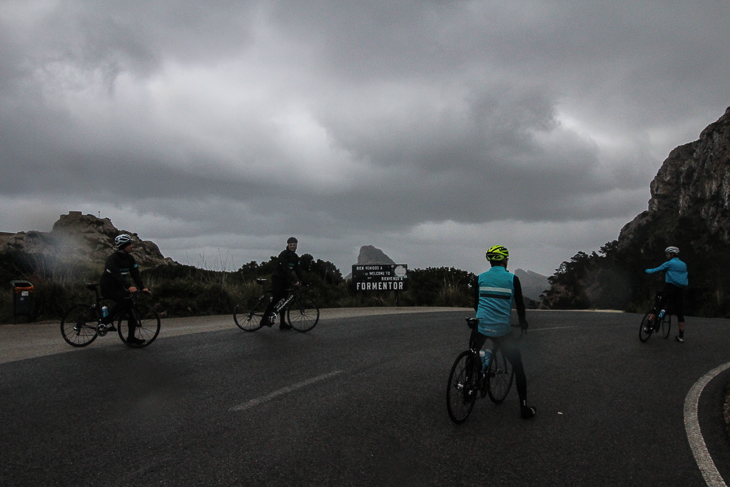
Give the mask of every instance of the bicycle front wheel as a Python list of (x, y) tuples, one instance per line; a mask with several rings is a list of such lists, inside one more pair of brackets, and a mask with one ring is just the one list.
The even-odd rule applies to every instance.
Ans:
[(315, 302), (310, 298), (306, 297), (299, 297), (298, 299), (294, 299), (289, 305), (286, 312), (286, 318), (288, 323), (295, 330), (301, 332), (307, 332), (314, 328), (317, 324), (319, 319), (320, 313), (319, 309)]
[(661, 332), (663, 336), (665, 339), (669, 336), (671, 328), (671, 322), (672, 320), (671, 315), (667, 314), (666, 313), (662, 320), (661, 327)]
[(448, 381), (446, 397), (447, 403), (447, 408), (450, 419), (457, 424), (461, 424), (467, 419), (473, 408), (478, 392), (478, 362), (471, 351), (464, 351), (458, 356), (451, 369)]
[(639, 336), (641, 342), (646, 342), (650, 337), (653, 331), (655, 324), (655, 320), (649, 320), (649, 316), (653, 313), (650, 310), (642, 319), (640, 327)]
[(98, 319), (94, 307), (84, 304), (77, 304), (72, 307), (66, 312), (61, 321), (60, 326), (61, 333), (65, 341), (72, 346), (77, 347), (83, 347), (94, 341), (98, 335), (97, 329)]
[(509, 392), (514, 378), (514, 371), (511, 362), (503, 354), (501, 349), (497, 349), (492, 355), (488, 368), (487, 375), (487, 391), (491, 400), (496, 404), (500, 403), (505, 399)]
[(129, 342), (128, 338), (130, 337), (129, 317), (125, 314), (118, 319), (117, 326), (118, 334), (121, 340), (128, 346), (134, 348), (141, 348), (150, 345), (158, 336), (161, 326), (159, 315), (152, 307), (139, 302), (131, 312), (136, 314), (137, 325), (133, 335), (136, 339), (144, 340), (144, 343), (138, 344)]
[(257, 330), (262, 327), (262, 320), (265, 309), (265, 300), (256, 296), (249, 296), (244, 298), (236, 304), (233, 315), (236, 325), (241, 329), (245, 331), (252, 332)]

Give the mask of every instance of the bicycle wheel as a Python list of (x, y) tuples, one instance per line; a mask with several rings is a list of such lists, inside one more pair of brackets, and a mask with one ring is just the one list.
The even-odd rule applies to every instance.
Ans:
[(66, 312), (61, 321), (60, 326), (61, 333), (65, 341), (72, 346), (77, 347), (82, 347), (87, 345), (94, 341), (98, 335), (97, 329), (98, 319), (94, 307), (84, 304), (77, 304), (72, 307)]
[(262, 327), (261, 321), (266, 308), (265, 304), (265, 300), (260, 297), (253, 296), (249, 296), (244, 298), (236, 304), (233, 315), (236, 325), (241, 329), (245, 331), (252, 332), (257, 330)]
[(159, 333), (161, 325), (160, 319), (158, 314), (151, 306), (138, 302), (132, 312), (137, 314), (137, 326), (134, 331), (134, 337), (145, 341), (141, 344), (133, 344), (128, 341), (129, 333), (129, 321), (125, 313), (117, 319), (117, 328), (120, 339), (128, 346), (134, 348), (141, 348), (149, 345), (155, 340)]
[(672, 315), (667, 314), (663, 317), (661, 325), (661, 332), (664, 338), (667, 339), (670, 333), (671, 327), (672, 318), (671, 317)]
[(448, 381), (446, 397), (447, 403), (447, 408), (450, 419), (457, 424), (463, 423), (467, 418), (471, 412), (476, 400), (478, 392), (478, 370), (477, 366), (478, 362), (471, 351), (464, 351), (458, 356), (451, 369)]
[(642, 319), (640, 327), (639, 336), (641, 342), (646, 342), (649, 338), (653, 332), (654, 325), (655, 325), (654, 320), (649, 321), (649, 317), (652, 313), (650, 310)]
[(294, 298), (287, 308), (286, 315), (287, 321), (292, 328), (299, 332), (307, 332), (314, 328), (318, 322), (320, 313), (317, 305), (311, 298), (305, 297)]
[(509, 392), (514, 378), (514, 371), (511, 363), (503, 354), (500, 348), (493, 353), (488, 367), (487, 376), (487, 391), (490, 398), (495, 404), (499, 404), (505, 399)]

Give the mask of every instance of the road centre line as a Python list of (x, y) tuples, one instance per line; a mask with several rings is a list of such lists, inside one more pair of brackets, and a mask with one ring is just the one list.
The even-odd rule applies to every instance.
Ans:
[(698, 406), (700, 395), (707, 384), (718, 375), (730, 367), (730, 362), (717, 367), (710, 371), (697, 381), (692, 387), (686, 397), (684, 407), (684, 419), (685, 427), (689, 443), (696, 461), (708, 487), (726, 487), (726, 484), (717, 469), (710, 455), (700, 429), (698, 417)]
[(530, 331), (531, 332), (550, 331), (554, 330), (567, 329), (581, 328), (583, 326), (574, 325), (570, 325), (572, 326), (563, 326), (544, 328), (528, 328), (528, 335)]
[(317, 382), (331, 378), (344, 372), (341, 370), (337, 370), (332, 372), (318, 376), (290, 386), (280, 389), (269, 394), (235, 406), (229, 409), (229, 411), (242, 411), (267, 402), (277, 397), (294, 391), (301, 388), (308, 386)]

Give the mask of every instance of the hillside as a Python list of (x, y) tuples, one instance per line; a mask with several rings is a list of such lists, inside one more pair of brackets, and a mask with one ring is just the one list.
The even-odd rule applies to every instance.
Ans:
[(121, 233), (129, 233), (135, 242), (133, 254), (140, 267), (153, 267), (159, 265), (176, 265), (172, 259), (164, 257), (155, 243), (141, 240), (136, 233), (118, 229), (114, 226), (109, 218), (102, 219), (90, 214), (84, 215), (80, 212), (71, 211), (66, 215), (62, 215), (54, 224), (51, 232), (40, 232), (34, 231), (13, 233), (0, 233), (0, 251), (5, 252), (14, 251), (64, 262), (74, 262), (94, 267), (103, 265), (104, 261), (114, 251), (113, 242), (115, 237)]
[(543, 308), (607, 308), (641, 310), (651, 302), (654, 291), (662, 286), (661, 279), (644, 274), (644, 269), (660, 265), (664, 260), (663, 249), (670, 244), (681, 248), (680, 258), (688, 264), (690, 285), (686, 292), (686, 314), (710, 316), (730, 316), (730, 307), (726, 295), (730, 282), (730, 150), (730, 107), (723, 116), (702, 131), (698, 140), (673, 149), (650, 184), (651, 196), (647, 209), (622, 228), (616, 241), (607, 243), (599, 253), (586, 254), (581, 251), (568, 262), (564, 262), (556, 274), (550, 278), (551, 287), (542, 303)]

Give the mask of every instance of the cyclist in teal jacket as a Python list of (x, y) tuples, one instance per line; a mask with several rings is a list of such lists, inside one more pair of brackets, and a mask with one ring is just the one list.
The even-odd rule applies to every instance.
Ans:
[[(666, 262), (657, 268), (644, 270), (646, 273), (651, 274), (663, 271), (665, 272), (665, 287), (662, 293), (660, 304), (660, 309), (667, 309), (667, 306), (671, 306), (672, 313), (676, 315), (678, 321), (679, 333), (675, 338), (678, 342), (683, 343), (684, 341), (685, 319), (683, 313), (683, 289), (688, 286), (688, 274), (686, 264), (677, 257), (680, 251), (676, 246), (670, 246), (665, 249)], [(656, 318), (650, 314), (649, 320)]]
[(485, 256), (492, 266), (490, 270), (480, 275), (478, 279), (478, 293), (475, 305), (479, 322), (478, 328), (473, 330), (470, 339), (470, 348), (480, 350), (488, 338), (500, 345), (502, 351), (512, 364), (516, 377), (516, 384), (520, 400), (521, 416), (526, 419), (532, 418), (536, 413), (536, 408), (526, 405), (526, 379), (519, 344), (511, 329), (511, 316), (512, 302), (516, 306), (520, 325), (523, 330), (527, 330), (528, 324), (526, 320), (525, 308), (520, 281), (518, 277), (507, 271), (509, 252), (507, 248), (499, 245), (489, 248)]

